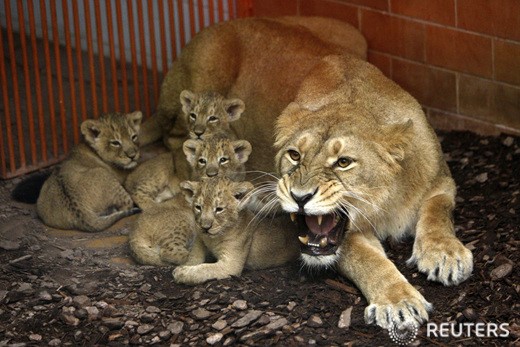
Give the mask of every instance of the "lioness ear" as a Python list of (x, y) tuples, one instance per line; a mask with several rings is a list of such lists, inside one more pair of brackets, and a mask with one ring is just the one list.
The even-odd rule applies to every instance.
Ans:
[(138, 132), (139, 131), (143, 116), (142, 112), (140, 111), (134, 111), (136, 112), (129, 113), (124, 116), (127, 118), (134, 129), (134, 130)]
[(233, 188), (232, 189), (232, 193), (234, 197), (238, 200), (242, 202), (242, 201), (246, 196), (247, 193), (251, 191), (254, 187), (253, 184), (247, 181), (242, 181), (244, 182), (234, 182)]
[(90, 119), (82, 122), (80, 129), (85, 139), (88, 143), (93, 144), (99, 140), (99, 136), (101, 133), (101, 129), (99, 121)]
[(192, 204), (194, 195), (199, 187), (199, 182), (189, 181), (184, 181), (180, 183), (181, 192), (182, 192), (186, 200), (189, 204)]
[(191, 111), (196, 100), (197, 96), (196, 94), (188, 90), (183, 90), (180, 94), (180, 101), (182, 105), (183, 110), (187, 115)]
[(195, 165), (196, 161), (196, 153), (198, 149), (202, 144), (203, 143), (199, 140), (189, 139), (190, 140), (186, 140), (183, 144), (183, 151), (186, 156), (187, 161), (193, 166)]
[(382, 134), (384, 137), (382, 141), (386, 150), (394, 160), (398, 162), (404, 160), (406, 152), (410, 145), (412, 140), (413, 134), (413, 123), (411, 119), (409, 119), (403, 123), (387, 124), (382, 126)]
[(252, 147), (250, 143), (248, 141), (244, 140), (240, 140), (238, 141), (234, 141), (232, 144), (234, 151), (236, 157), (239, 162), (243, 164), (243, 163), (247, 162), (248, 158), (252, 151)]
[(245, 105), (243, 101), (239, 99), (228, 99), (230, 100), (225, 100), (224, 105), (224, 107), (229, 117), (229, 122), (232, 122), (238, 120), (241, 116), (245, 109)]

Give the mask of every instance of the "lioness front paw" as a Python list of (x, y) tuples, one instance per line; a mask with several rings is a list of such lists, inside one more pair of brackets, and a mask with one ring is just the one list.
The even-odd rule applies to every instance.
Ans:
[[(424, 299), (422, 295), (409, 284), (407, 284), (410, 288), (406, 288), (405, 292), (409, 292), (406, 296), (397, 302), (393, 303), (388, 297), (381, 298), (367, 306), (365, 310), (364, 316), (366, 324), (375, 324), (386, 330), (394, 326), (400, 328), (413, 326), (417, 327), (428, 320), (428, 312), (432, 310), (432, 305)], [(396, 292), (403, 292), (399, 288)]]
[(415, 239), (414, 247), (412, 257), (406, 262), (409, 264), (416, 264), (419, 271), (424, 273), (428, 276), (427, 279), (440, 282), (447, 286), (450, 285), (455, 285), (465, 280), (471, 275), (473, 268), (473, 255), (456, 237), (450, 236), (435, 241)]

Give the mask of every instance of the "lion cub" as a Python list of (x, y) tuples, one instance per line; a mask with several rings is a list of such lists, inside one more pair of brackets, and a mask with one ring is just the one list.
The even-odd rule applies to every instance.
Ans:
[[(197, 230), (193, 247), (185, 265), (177, 267), (173, 272), (174, 279), (177, 283), (198, 284), (213, 279), (220, 279), (240, 275), (244, 267), (256, 269), (279, 266), (297, 257), (299, 253), (299, 248), (296, 235), (288, 222), (281, 218), (255, 223), (254, 216), (246, 207), (249, 192), (254, 188), (250, 182), (235, 182), (225, 178), (207, 178), (200, 182), (186, 181), (181, 184), (182, 189), (193, 210)], [(214, 263), (204, 263), (209, 254), (218, 260)]]
[(97, 119), (85, 120), (81, 125), (81, 132), (85, 141), (73, 148), (66, 160), (56, 167), (50, 177), (45, 181), (37, 201), (37, 211), (40, 218), (49, 226), (62, 229), (76, 229), (92, 232), (104, 230), (123, 217), (136, 213), (140, 210), (135, 208), (131, 198), (122, 185), (129, 171), (135, 167), (139, 158), (139, 150), (138, 135), (142, 118), (142, 113), (137, 111), (129, 114), (106, 114)]
[[(187, 140), (182, 148), (190, 167), (191, 179), (197, 180), (203, 177), (225, 176), (233, 180), (242, 180), (245, 176), (245, 163), (248, 159), (252, 149), (249, 142), (242, 140), (233, 141), (223, 137), (212, 137), (207, 140)], [(173, 153), (164, 153), (139, 165), (128, 177), (125, 186), (130, 193), (135, 203), (142, 209), (147, 209), (173, 197), (180, 191), (179, 184), (181, 180), (176, 173), (175, 159)]]

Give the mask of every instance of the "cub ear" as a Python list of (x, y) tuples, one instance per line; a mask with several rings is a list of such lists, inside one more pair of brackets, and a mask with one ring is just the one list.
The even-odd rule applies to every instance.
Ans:
[(199, 182), (191, 181), (184, 181), (180, 183), (181, 192), (182, 192), (186, 200), (189, 204), (192, 204), (194, 195), (199, 187)]
[(99, 121), (97, 120), (88, 119), (88, 120), (83, 121), (80, 127), (82, 133), (85, 139), (89, 144), (93, 144), (99, 140), (99, 136), (101, 133), (101, 125)]
[(136, 111), (131, 113), (125, 114), (125, 116), (130, 123), (134, 129), (135, 131), (139, 131), (143, 116), (142, 112), (140, 111)]
[(413, 135), (414, 134), (413, 127), (413, 121), (410, 119), (402, 123), (388, 124), (382, 125), (382, 136), (383, 134), (382, 144), (390, 155), (393, 160), (399, 162), (405, 159), (406, 152), (411, 144)]
[(243, 164), (243, 163), (247, 162), (248, 158), (252, 151), (252, 147), (250, 143), (248, 141), (244, 140), (237, 140), (239, 141), (234, 141), (232, 144), (234, 151), (236, 157), (239, 162)]
[(196, 94), (188, 90), (183, 90), (180, 94), (180, 103), (181, 101), (183, 111), (187, 114), (191, 111), (195, 102), (196, 102), (197, 96)]
[(224, 101), (224, 107), (229, 117), (228, 119), (230, 123), (231, 122), (238, 120), (241, 116), (245, 109), (245, 105), (243, 101), (237, 98), (234, 99), (228, 99)]
[(202, 144), (202, 141), (193, 139), (187, 139), (183, 144), (183, 151), (186, 156), (187, 161), (193, 166), (195, 165), (196, 161), (196, 155), (197, 151)]
[(242, 203), (248, 200), (247, 193), (248, 193), (254, 189), (254, 188), (253, 184), (247, 181), (244, 181), (240, 182), (234, 182), (233, 188), (232, 189), (232, 193), (235, 198)]

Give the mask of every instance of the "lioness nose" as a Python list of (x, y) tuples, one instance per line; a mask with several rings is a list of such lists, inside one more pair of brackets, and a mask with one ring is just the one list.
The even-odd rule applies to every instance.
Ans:
[(309, 193), (304, 195), (297, 195), (292, 192), (290, 193), (292, 197), (299, 207), (302, 208), (306, 205), (305, 204), (309, 202), (315, 194), (317, 190), (317, 188), (313, 193)]

